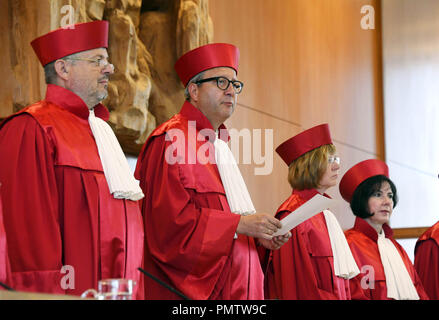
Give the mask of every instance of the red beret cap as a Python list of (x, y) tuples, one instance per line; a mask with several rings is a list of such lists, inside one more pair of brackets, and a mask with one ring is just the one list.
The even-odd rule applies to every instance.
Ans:
[(289, 139), (284, 142), (276, 148), (276, 151), (288, 166), (296, 159), (302, 155), (323, 145), (332, 144), (332, 141), (330, 133), (328, 124), (321, 124), (304, 131)]
[(199, 47), (188, 52), (181, 56), (176, 62), (174, 67), (185, 88), (190, 80), (191, 79), (198, 74), (206, 70), (218, 67), (229, 67), (234, 69), (238, 74), (239, 55), (240, 57), (239, 49), (234, 45), (223, 43), (212, 43), (214, 44), (209, 44)]
[(340, 193), (345, 200), (350, 203), (353, 195), (356, 189), (362, 182), (371, 177), (379, 175), (383, 175), (389, 178), (389, 171), (388, 167), (386, 163), (380, 160), (376, 159), (370, 159), (361, 162), (355, 165), (346, 172), (342, 178), (340, 182), (339, 187)]
[(43, 66), (56, 60), (75, 53), (102, 47), (107, 48), (108, 46), (108, 31), (109, 25), (108, 21), (103, 21), (99, 20), (90, 22), (75, 24), (72, 29), (66, 27), (57, 29), (35, 39), (31, 43), (32, 46), (38, 58)]

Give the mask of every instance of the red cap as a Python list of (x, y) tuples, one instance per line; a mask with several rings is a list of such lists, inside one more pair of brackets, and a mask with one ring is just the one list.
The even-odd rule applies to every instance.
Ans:
[(239, 56), (240, 56), (239, 50), (236, 46), (224, 43), (212, 43), (214, 44), (209, 44), (199, 47), (188, 52), (181, 56), (176, 62), (174, 67), (185, 88), (190, 80), (191, 79), (198, 74), (206, 70), (218, 67), (229, 67), (234, 69), (238, 73)]
[(305, 153), (317, 148), (323, 145), (332, 144), (332, 142), (328, 124), (321, 124), (304, 131), (293, 137), (287, 140), (277, 147), (276, 151), (288, 166), (293, 161)]
[(71, 29), (66, 27), (55, 30), (33, 40), (31, 44), (38, 58), (43, 66), (60, 58), (79, 52), (102, 47), (107, 48), (108, 46), (108, 31), (109, 25), (108, 21), (103, 21), (99, 20), (90, 22), (77, 24), (69, 27), (75, 27)]
[(383, 175), (389, 178), (389, 171), (388, 167), (386, 163), (380, 160), (376, 159), (370, 159), (361, 162), (355, 165), (345, 173), (340, 182), (339, 187), (340, 193), (345, 200), (350, 203), (353, 195), (356, 189), (362, 182), (371, 177), (379, 175)]

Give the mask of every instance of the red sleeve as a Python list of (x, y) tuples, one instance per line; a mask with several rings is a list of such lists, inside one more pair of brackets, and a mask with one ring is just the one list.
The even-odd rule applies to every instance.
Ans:
[[(165, 140), (165, 134), (152, 139), (139, 159), (136, 176), (140, 180), (145, 197), (142, 203), (142, 211), (145, 221), (145, 231), (146, 245), (155, 266), (166, 276), (173, 286), (187, 296), (194, 299), (205, 299), (209, 298), (217, 283), (223, 277), (226, 270), (226, 262), (231, 252), (236, 229), (239, 222), (240, 216), (232, 213), (224, 208), (227, 200), (223, 194), (215, 192), (200, 192), (196, 189), (188, 188), (181, 177), (183, 168), (180, 164), (169, 165), (165, 159), (165, 150), (170, 146), (170, 142)], [(199, 176), (198, 181), (203, 184), (204, 189), (209, 182), (209, 177)]]
[(60, 293), (59, 277), (62, 264), (62, 245), (60, 233), (58, 211), (58, 199), (53, 160), (53, 150), (43, 130), (39, 125), (30, 115), (22, 114), (5, 123), (0, 132), (0, 181), (2, 185), (2, 192), (4, 223), (7, 238), (11, 268), (15, 289), (25, 291), (52, 292)]
[(372, 292), (381, 292), (380, 287), (378, 282), (374, 282), (373, 285), (373, 289), (371, 288), (363, 289), (362, 287), (362, 283), (361, 283), (364, 276), (364, 274), (360, 273), (360, 274), (353, 278), (349, 280), (349, 284), (351, 295), (351, 300), (372, 300)]
[(435, 300), (439, 300), (439, 247), (433, 239), (429, 239), (421, 242), (417, 245), (415, 253), (415, 261), (414, 266), (417, 272), (419, 280), (423, 285), (425, 291), (430, 299)]
[[(376, 247), (366, 245), (360, 246), (356, 243), (361, 243), (365, 238), (362, 233), (352, 232), (350, 230), (344, 233), (348, 242), (348, 243), (353, 256), (360, 270), (360, 274), (349, 280), (350, 291), (352, 300), (365, 300), (386, 299), (385, 295), (382, 296), (382, 287), (383, 281), (381, 281), (382, 276), (381, 275), (373, 263), (375, 261), (380, 261), (379, 254), (375, 248)], [(370, 250), (367, 251), (363, 248), (367, 246)], [(385, 286), (385, 279), (384, 282), (384, 290), (386, 293)], [(363, 268), (363, 266), (367, 266), (367, 268)]]
[[(10, 268), (10, 264), (8, 255), (7, 246), (6, 235), (3, 220), (2, 205), (1, 196), (0, 199), (0, 282), (7, 285), (7, 286), (11, 287), (13, 286), (12, 281)], [(6, 288), (0, 286), (0, 291)], [(0, 192), (1, 190), (1, 184), (0, 186)]]
[[(328, 257), (315, 257), (310, 253), (308, 236), (306, 232), (303, 228), (303, 223), (291, 230), (292, 236), (287, 243), (278, 250), (272, 252), (272, 268), (273, 275), (268, 277), (270, 282), (269, 287), (274, 285), (275, 289), (271, 290), (276, 292), (277, 297), (269, 297), (285, 300), (310, 300), (330, 300), (337, 299), (337, 296), (332, 292), (322, 289), (323, 284), (319, 281), (325, 281), (331, 283), (324, 287), (332, 286), (332, 279), (331, 272), (327, 278), (327, 271), (332, 269), (329, 263)], [(285, 213), (276, 215), (280, 220), (290, 212), (283, 212)], [(324, 274), (318, 280), (319, 272)], [(319, 268), (322, 264), (326, 267)], [(321, 265), (317, 266), (320, 261)]]

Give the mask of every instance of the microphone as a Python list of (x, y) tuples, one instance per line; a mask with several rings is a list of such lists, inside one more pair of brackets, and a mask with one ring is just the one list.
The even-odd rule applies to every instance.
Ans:
[(0, 281), (0, 286), (9, 291), (15, 291), (15, 290), (5, 284), (1, 282)]
[(138, 270), (152, 279), (161, 285), (185, 300), (192, 300), (186, 296), (182, 293), (172, 287), (156, 277), (149, 273), (143, 269), (139, 267)]

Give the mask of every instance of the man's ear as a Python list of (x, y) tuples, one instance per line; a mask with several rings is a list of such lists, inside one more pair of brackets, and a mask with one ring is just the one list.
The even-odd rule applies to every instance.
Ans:
[(191, 100), (192, 101), (197, 102), (198, 100), (198, 93), (199, 95), (198, 85), (194, 83), (190, 83), (188, 86), (188, 92), (190, 96)]
[(64, 80), (68, 80), (70, 69), (70, 65), (64, 60), (63, 60), (59, 59), (61, 60), (56, 60), (54, 66), (56, 72), (58, 76), (59, 77)]

